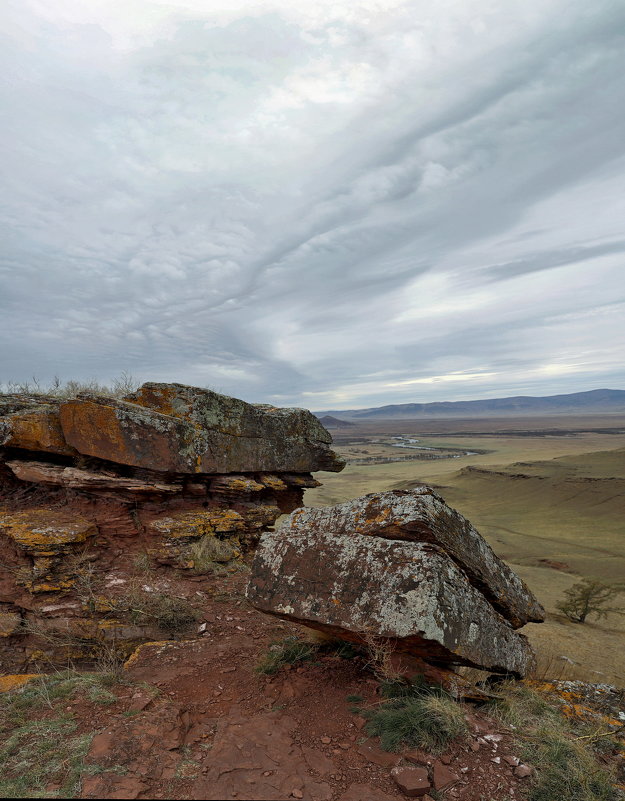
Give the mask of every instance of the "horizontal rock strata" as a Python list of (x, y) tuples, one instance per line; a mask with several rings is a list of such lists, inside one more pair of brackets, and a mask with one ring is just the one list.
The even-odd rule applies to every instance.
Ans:
[(365, 642), (372, 637), (389, 641), (392, 648), (407, 651), (436, 664), (468, 665), (496, 672), (524, 675), (533, 664), (533, 655), (526, 638), (514, 631), (510, 618), (517, 627), (523, 619), (541, 619), (541, 608), (517, 576), (495, 556), (473, 527), (426, 487), (411, 491), (381, 493), (329, 508), (296, 510), (278, 531), (263, 534), (254, 561), (246, 595), (253, 606), (265, 612), (356, 641)]
[[(210, 575), (212, 571), (237, 569), (237, 560), (279, 516), (301, 506), (305, 488), (318, 486), (312, 471), (342, 469), (344, 463), (330, 450), (331, 437), (309, 411), (250, 404), (206, 390), (181, 385), (147, 384), (123, 401), (88, 393), (66, 400), (44, 396), (0, 395), (0, 605), (0, 662), (3, 668), (24, 669), (35, 660), (77, 658), (89, 652), (90, 644), (110, 641), (135, 646), (137, 640), (156, 638), (153, 609), (135, 621), (121, 599), (135, 586), (148, 586), (146, 593), (196, 596), (197, 584), (186, 583), (186, 576)], [(63, 630), (67, 647), (60, 648)]]

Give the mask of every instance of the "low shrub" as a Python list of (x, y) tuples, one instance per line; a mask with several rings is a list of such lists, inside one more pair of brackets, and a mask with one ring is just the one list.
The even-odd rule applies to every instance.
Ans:
[(133, 623), (140, 624), (148, 622), (152, 622), (164, 631), (174, 633), (186, 630), (199, 619), (200, 615), (197, 609), (185, 599), (159, 592), (149, 592), (143, 589), (140, 583), (136, 583), (129, 588), (127, 593), (115, 602), (115, 607), (117, 611), (125, 613)]

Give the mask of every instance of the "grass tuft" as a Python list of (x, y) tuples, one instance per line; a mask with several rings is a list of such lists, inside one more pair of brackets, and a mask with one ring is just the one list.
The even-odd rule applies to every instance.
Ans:
[(528, 793), (528, 801), (552, 801), (559, 798), (569, 801), (617, 801), (617, 792), (607, 771), (600, 767), (592, 751), (578, 742), (574, 741), (561, 730), (543, 726), (535, 731), (531, 741), (525, 743), (522, 752), (523, 759), (535, 766), (537, 773), (536, 779)]
[(189, 553), (190, 558), (193, 562), (192, 572), (198, 575), (223, 572), (223, 565), (237, 556), (239, 552), (235, 545), (229, 542), (216, 538), (214, 535), (208, 534), (192, 544)]
[(527, 788), (527, 801), (552, 801), (559, 798), (569, 801), (615, 801), (619, 797), (609, 772), (597, 762), (597, 753), (619, 744), (611, 737), (612, 731), (594, 731), (592, 736), (579, 737), (578, 724), (566, 718), (559, 707), (527, 685), (513, 682), (498, 684), (499, 698), (486, 705), (491, 714), (505, 723), (515, 727), (517, 743), (522, 759), (535, 767), (536, 774)]
[(296, 637), (290, 636), (279, 642), (273, 643), (270, 647), (269, 651), (257, 666), (256, 671), (262, 674), (273, 675), (284, 665), (310, 660), (318, 651), (319, 647), (316, 643), (306, 642)]
[(424, 748), (432, 753), (439, 753), (445, 750), (451, 741), (468, 733), (468, 729), (463, 708), (450, 697), (441, 695), (415, 695), (392, 699), (375, 710), (368, 710), (363, 713), (368, 719), (366, 729), (369, 734), (380, 738), (381, 747), (388, 751), (397, 751), (403, 746)]

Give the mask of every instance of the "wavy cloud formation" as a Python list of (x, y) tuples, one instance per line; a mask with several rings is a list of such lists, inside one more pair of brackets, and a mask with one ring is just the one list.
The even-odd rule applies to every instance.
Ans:
[(3, 186), (0, 215), (4, 245), (0, 265), (0, 380), (111, 377), (126, 369), (140, 378), (206, 385), (253, 400), (336, 409), (387, 403), (574, 391), (602, 386), (623, 387), (625, 163), (625, 6), (604, 0), (590, 4), (577, 0), (444, 0), (427, 8), (415, 0), (233, 2), (80, 0), (11, 0), (3, 21), (0, 96), (7, 120), (0, 136)]

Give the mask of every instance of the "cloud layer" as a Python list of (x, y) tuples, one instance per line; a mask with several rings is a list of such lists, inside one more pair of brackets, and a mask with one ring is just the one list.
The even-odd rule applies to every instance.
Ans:
[(119, 0), (10, 0), (2, 31), (0, 99), (3, 105), (0, 294), (0, 380), (111, 377), (126, 369), (142, 380), (173, 380), (209, 386), (253, 400), (327, 408), (573, 391), (604, 386), (625, 388), (623, 357), (625, 326), (625, 5), (603, 0), (590, 4), (577, 0), (443, 0), (434, 4), (403, 0), (226, 2)]

